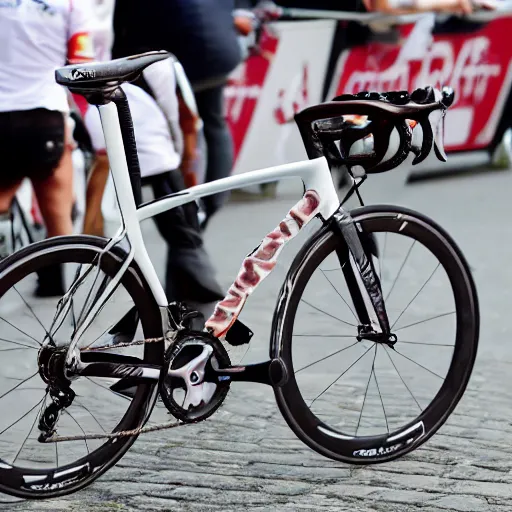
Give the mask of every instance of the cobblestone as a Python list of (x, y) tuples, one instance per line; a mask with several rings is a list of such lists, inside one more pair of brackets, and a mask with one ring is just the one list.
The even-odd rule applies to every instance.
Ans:
[[(242, 385), (233, 389), (225, 405), (216, 416), (204, 423), (140, 438), (127, 455), (95, 484), (75, 495), (43, 502), (15, 502), (3, 496), (0, 509), (14, 512), (35, 511), (119, 512), (186, 511), (261, 512), (265, 511), (380, 512), (508, 512), (512, 509), (512, 400), (510, 389), (512, 362), (510, 311), (512, 284), (510, 229), (508, 201), (512, 183), (510, 172), (484, 176), (474, 176), (414, 185), (405, 189), (397, 201), (433, 216), (456, 238), (472, 265), (480, 296), (482, 319), (481, 344), (474, 373), (467, 393), (445, 426), (420, 449), (395, 462), (369, 467), (352, 467), (323, 458), (301, 443), (288, 428), (275, 405), (272, 391), (261, 386)], [(277, 201), (260, 204), (231, 204), (212, 223), (207, 236), (208, 245), (219, 268), (220, 279), (227, 286), (243, 257), (281, 217), (293, 200), (285, 192)], [(287, 262), (282, 262), (276, 271), (277, 278), (268, 280), (249, 302), (243, 318), (257, 333), (247, 359), (257, 360), (265, 357), (275, 294), (286, 272)], [(478, 210), (478, 215), (466, 215), (468, 203)], [(166, 417), (160, 407), (155, 414)], [(148, 236), (155, 236), (150, 226)]]

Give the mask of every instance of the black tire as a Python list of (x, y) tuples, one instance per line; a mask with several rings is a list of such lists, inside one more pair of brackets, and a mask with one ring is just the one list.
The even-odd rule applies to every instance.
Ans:
[(456, 317), (455, 329), (456, 333), (453, 355), (446, 378), (434, 398), (417, 418), (395, 431), (374, 436), (347, 436), (323, 423), (308, 407), (299, 389), (294, 371), (291, 352), (294, 321), (299, 302), (307, 284), (314, 271), (329, 254), (337, 250), (339, 235), (327, 227), (321, 230), (301, 251), (294, 260), (280, 294), (274, 315), (272, 356), (281, 358), (287, 368), (288, 379), (281, 387), (275, 387), (276, 400), (285, 419), (296, 435), (306, 444), (319, 453), (330, 458), (352, 464), (367, 464), (385, 462), (398, 458), (415, 449), (430, 438), (445, 422), (461, 398), (468, 383), (476, 356), (479, 332), (479, 314), (476, 289), (467, 264), (460, 250), (446, 232), (430, 219), (413, 211), (400, 207), (375, 205), (356, 209), (351, 212), (355, 222), (367, 233), (382, 231), (405, 234), (419, 241), (432, 252), (446, 272), (453, 291)]
[[(36, 499), (56, 497), (72, 493), (86, 487), (116, 463), (134, 443), (136, 436), (107, 440), (103, 444), (83, 458), (57, 468), (44, 469), (15, 467), (5, 463), (0, 457), (0, 491), (21, 498)], [(126, 257), (126, 253), (117, 248), (97, 258), (109, 240), (90, 236), (71, 236), (50, 239), (26, 247), (0, 263), (0, 297), (24, 277), (50, 264), (65, 263), (77, 263), (88, 264), (100, 262), (101, 271), (110, 276), (114, 275)], [(131, 264), (123, 276), (121, 283), (137, 307), (145, 337), (162, 337), (162, 322), (158, 307), (141, 272), (135, 264)], [(156, 400), (155, 384), (139, 385), (132, 401), (127, 402), (127, 409), (115, 430), (126, 430), (139, 427), (147, 420)], [(144, 361), (149, 364), (161, 364), (163, 356), (163, 343), (145, 344), (144, 351)], [(68, 476), (55, 477), (56, 473), (66, 474), (67, 470)], [(25, 475), (30, 475), (30, 479), (24, 480)]]

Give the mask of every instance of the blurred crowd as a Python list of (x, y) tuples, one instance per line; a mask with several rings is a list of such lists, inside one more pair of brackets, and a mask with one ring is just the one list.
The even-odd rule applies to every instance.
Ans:
[[(119, 58), (152, 50), (167, 50), (177, 58), (150, 66), (135, 83), (122, 85), (131, 108), (144, 185), (150, 186), (156, 199), (204, 181), (209, 182), (229, 175), (233, 166), (233, 152), (231, 135), (224, 116), (224, 88), (228, 77), (244, 58), (240, 39), (249, 36), (260, 22), (280, 15), (276, 4), (248, 0), (43, 0), (2, 0), (0, 4), (0, 152), (3, 158), (0, 179), (0, 256), (11, 253), (10, 238), (11, 205), (22, 181), (30, 178), (48, 236), (68, 235), (73, 232), (72, 211), (77, 198), (73, 180), (72, 151), (80, 143), (94, 156), (87, 172), (86, 205), (82, 231), (94, 235), (105, 236), (102, 208), (103, 195), (109, 179), (109, 163), (98, 113), (80, 97), (72, 96), (54, 82), (54, 69), (66, 64)], [(166, 291), (169, 299), (188, 302), (197, 307), (222, 299), (223, 293), (203, 244), (202, 233), (209, 221), (227, 200), (226, 194), (216, 194), (199, 204), (193, 203), (159, 215), (154, 220), (167, 245)], [(469, 13), (476, 5), (470, 0), (281, 0), (278, 6), (326, 10), (377, 11), (397, 14), (429, 11)], [(37, 292), (41, 297), (63, 294), (63, 280), (57, 267), (52, 275), (41, 276)], [(492, 9), (491, 0), (479, 2)]]

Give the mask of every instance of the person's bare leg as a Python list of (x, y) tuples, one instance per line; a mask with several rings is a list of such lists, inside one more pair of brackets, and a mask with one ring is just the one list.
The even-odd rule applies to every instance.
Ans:
[(0, 214), (3, 214), (9, 212), (13, 200), (15, 196), (17, 191), (21, 184), (21, 180), (16, 183), (0, 190)]
[(96, 161), (91, 173), (87, 186), (86, 199), (86, 209), (84, 219), (83, 233), (98, 236), (104, 236), (104, 222), (101, 208), (103, 196), (109, 174), (109, 164), (107, 154), (101, 154), (96, 156)]
[(11, 230), (12, 230), (10, 209), (12, 202), (21, 183), (21, 181), (6, 187), (0, 190), (0, 260), (10, 255), (14, 250), (14, 243)]
[(58, 166), (50, 177), (42, 180), (33, 180), (33, 185), (39, 207), (45, 223), (48, 237), (73, 234), (73, 227), (71, 215), (73, 202), (73, 172), (72, 149), (67, 145)]

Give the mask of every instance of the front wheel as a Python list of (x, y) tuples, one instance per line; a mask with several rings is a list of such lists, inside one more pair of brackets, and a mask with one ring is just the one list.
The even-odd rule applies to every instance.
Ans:
[(281, 292), (274, 318), (273, 356), (282, 358), (288, 370), (288, 378), (284, 385), (275, 388), (276, 399), (283, 415), (295, 434), (311, 448), (330, 458), (353, 464), (367, 464), (393, 460), (416, 448), (434, 434), (445, 422), (462, 396), (469, 380), (477, 351), (479, 328), (479, 316), (476, 290), (466, 262), (461, 252), (446, 232), (427, 217), (403, 208), (390, 206), (370, 206), (356, 209), (351, 213), (358, 230), (376, 241), (378, 254), (373, 263), (380, 280), (392, 331), (398, 338), (395, 344), (386, 344), (357, 338), (359, 321), (342, 269), (346, 262), (339, 259), (340, 238), (337, 232), (325, 229), (309, 242), (295, 258)]

